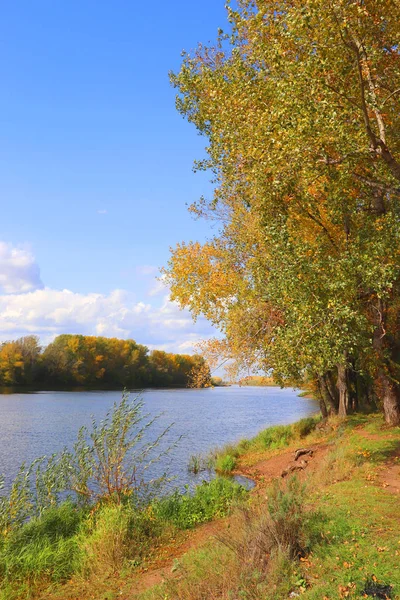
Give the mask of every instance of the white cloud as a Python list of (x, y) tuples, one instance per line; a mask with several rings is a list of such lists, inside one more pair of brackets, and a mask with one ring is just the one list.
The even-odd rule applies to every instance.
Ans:
[(42, 288), (43, 284), (40, 277), (40, 270), (33, 256), (28, 250), (13, 246), (4, 242), (0, 242), (0, 290), (6, 294), (23, 293)]
[(45, 288), (22, 294), (0, 295), (0, 328), (3, 340), (16, 338), (28, 334), (37, 334), (45, 344), (61, 333), (77, 333), (89, 335), (99, 335), (133, 339), (152, 348), (162, 348), (172, 351), (188, 353), (192, 351), (194, 343), (201, 339), (212, 335), (212, 327), (204, 320), (200, 319), (194, 324), (189, 313), (180, 310), (176, 303), (170, 302), (167, 296), (162, 299), (161, 305), (157, 306), (142, 302), (135, 302), (132, 294), (121, 290), (116, 290), (107, 295), (93, 293), (89, 294), (75, 293), (69, 290), (56, 290)]
[(148, 293), (149, 296), (156, 296), (161, 294), (165, 294), (167, 287), (166, 281), (166, 277), (165, 275), (161, 275), (160, 277), (155, 280), (153, 284)]
[(97, 210), (97, 213), (100, 215), (104, 215), (108, 213), (109, 212), (105, 209), (101, 209)]
[[(169, 301), (166, 287), (163, 281), (158, 281), (148, 294), (150, 302), (138, 302), (134, 294), (118, 289), (108, 294), (90, 293), (86, 294), (74, 292), (66, 289), (58, 290), (43, 286), (38, 265), (29, 251), (0, 242), (0, 340), (14, 339), (29, 334), (38, 335), (43, 343), (47, 344), (56, 336), (63, 333), (73, 333), (131, 338), (151, 348), (164, 349), (170, 351), (190, 353), (198, 340), (210, 337), (216, 332), (205, 320), (201, 318), (194, 324), (188, 310), (181, 311), (177, 303)], [(145, 265), (139, 268), (144, 276), (153, 275), (156, 267)]]

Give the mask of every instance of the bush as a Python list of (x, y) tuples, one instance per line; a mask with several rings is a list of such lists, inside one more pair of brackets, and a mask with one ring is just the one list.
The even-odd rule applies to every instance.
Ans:
[(271, 559), (278, 556), (285, 557), (291, 560), (305, 555), (309, 544), (309, 517), (304, 508), (305, 488), (295, 476), (287, 481), (286, 485), (277, 480), (273, 482), (268, 494), (266, 512), (264, 504), (254, 508), (243, 508), (241, 512), (241, 521), (238, 528), (239, 535), (229, 537), (222, 541), (237, 554), (240, 564), (247, 564), (251, 563), (254, 569), (264, 572), (269, 568)]
[(153, 505), (154, 515), (159, 519), (172, 523), (181, 529), (186, 529), (191, 528), (199, 524), (210, 520), (215, 517), (221, 517), (226, 515), (234, 504), (246, 496), (246, 491), (244, 487), (233, 481), (225, 478), (217, 478), (209, 482), (205, 482), (196, 488), (193, 494), (187, 493), (182, 495), (177, 491), (173, 494), (167, 497), (154, 502)]

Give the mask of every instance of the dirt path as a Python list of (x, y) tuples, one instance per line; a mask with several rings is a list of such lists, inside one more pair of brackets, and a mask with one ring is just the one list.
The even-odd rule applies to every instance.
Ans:
[[(191, 550), (200, 548), (216, 535), (229, 526), (229, 517), (205, 524), (188, 533), (184, 541), (178, 544), (172, 544), (164, 549), (165, 558), (161, 559), (148, 570), (137, 575), (129, 587), (132, 600), (138, 594), (152, 587), (161, 583), (166, 579), (174, 577), (173, 567), (175, 561)], [(260, 461), (253, 466), (241, 469), (238, 473), (254, 480), (257, 484), (252, 493), (260, 493), (274, 478), (281, 478), (281, 474), (289, 465), (298, 464), (294, 460), (295, 447), (265, 460)], [(304, 469), (296, 472), (300, 479), (304, 480), (317, 470), (328, 450), (328, 445), (322, 443), (306, 446), (313, 451), (313, 457), (306, 457), (307, 463)], [(125, 595), (127, 590), (124, 590)]]
[[(266, 485), (276, 478), (280, 478), (283, 471), (290, 465), (300, 465), (302, 461), (301, 457), (298, 462), (294, 461), (294, 453), (296, 449), (292, 449), (278, 454), (277, 455), (257, 463), (253, 466), (243, 468), (239, 473), (256, 481), (258, 487)], [(313, 457), (305, 456), (304, 460), (307, 464), (304, 469), (295, 472), (301, 479), (305, 479), (318, 468), (322, 460), (325, 456), (328, 450), (328, 444), (319, 443), (317, 444), (307, 445), (307, 449), (313, 450)]]
[(149, 588), (161, 583), (166, 579), (174, 576), (173, 570), (174, 562), (193, 548), (199, 548), (203, 545), (210, 539), (227, 527), (227, 519), (220, 519), (199, 526), (195, 529), (187, 533), (183, 541), (176, 543), (171, 543), (164, 548), (164, 557), (160, 557), (148, 570), (139, 572), (132, 582), (131, 587), (132, 598)]
[(379, 472), (378, 477), (378, 483), (388, 491), (395, 494), (400, 494), (400, 449), (395, 452), (395, 453)]

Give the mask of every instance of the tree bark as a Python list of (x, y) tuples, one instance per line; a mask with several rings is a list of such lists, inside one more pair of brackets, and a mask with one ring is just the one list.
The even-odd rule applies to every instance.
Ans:
[(317, 380), (318, 382), (319, 400), (319, 404), (322, 417), (325, 419), (328, 417), (328, 411), (324, 397), (321, 386), (320, 380), (319, 376)]
[(341, 364), (336, 368), (338, 369), (337, 386), (339, 394), (339, 409), (338, 413), (340, 417), (345, 417), (349, 413), (350, 407), (350, 399), (349, 384), (348, 369), (345, 365)]
[(378, 359), (380, 363), (375, 380), (375, 391), (378, 398), (382, 403), (386, 423), (391, 426), (395, 426), (400, 424), (400, 388), (391, 372), (391, 359), (395, 351), (395, 343), (390, 338), (387, 332), (387, 305), (382, 299), (378, 299), (375, 309), (375, 321), (376, 327), (374, 333), (373, 346), (378, 355)]
[(377, 393), (383, 404), (384, 415), (386, 423), (391, 426), (395, 426), (400, 425), (400, 390), (398, 385), (390, 379), (390, 376), (382, 369), (379, 374), (377, 380)]
[(321, 392), (321, 396), (324, 401), (326, 411), (328, 415), (337, 414), (337, 406), (335, 400), (330, 391), (327, 383), (327, 379), (326, 375), (321, 375), (323, 376), (319, 376), (319, 384)]
[(334, 376), (332, 371), (328, 371), (324, 376), (327, 387), (331, 399), (333, 410), (334, 408), (334, 414), (338, 414), (339, 402), (339, 398), (338, 391), (336, 386), (336, 382), (334, 380)]

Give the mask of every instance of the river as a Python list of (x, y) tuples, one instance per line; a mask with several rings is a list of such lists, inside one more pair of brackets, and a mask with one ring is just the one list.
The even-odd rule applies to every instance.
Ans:
[[(260, 430), (272, 425), (290, 423), (315, 413), (318, 407), (314, 401), (298, 397), (297, 392), (291, 389), (282, 389), (274, 387), (246, 387), (232, 386), (209, 389), (151, 389), (141, 392), (145, 412), (151, 416), (161, 415), (152, 429), (154, 436), (170, 424), (174, 423), (171, 434), (174, 439), (183, 436), (169, 458), (169, 470), (176, 477), (174, 485), (181, 487), (187, 484), (192, 485), (204, 479), (205, 474), (192, 475), (187, 472), (188, 457), (197, 453), (205, 453), (218, 446), (256, 435)], [(92, 415), (97, 420), (101, 420), (114, 403), (121, 398), (121, 392), (114, 391), (47, 392), (5, 394), (0, 396), (1, 434), (0, 441), (0, 472), (4, 475), (7, 488), (22, 462), (29, 463), (39, 456), (52, 454), (66, 446), (71, 447), (81, 426), (90, 424)], [(165, 469), (163, 464), (156, 469)], [(132, 397), (139, 393), (132, 392)]]

